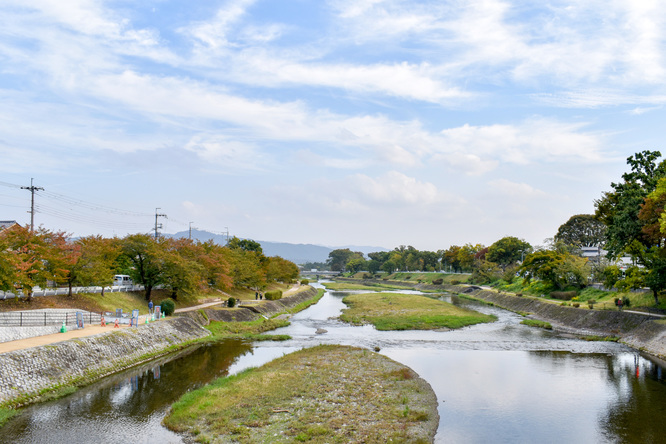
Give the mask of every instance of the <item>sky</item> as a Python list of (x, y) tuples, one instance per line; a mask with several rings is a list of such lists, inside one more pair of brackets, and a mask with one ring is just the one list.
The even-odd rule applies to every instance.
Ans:
[(156, 212), (164, 233), (197, 229), (259, 240), (327, 245), (413, 246), (422, 250), (437, 250), (468, 243), (488, 245), (505, 236), (516, 236), (538, 246), (574, 214), (594, 213), (594, 203), (626, 169), (626, 157), (643, 150), (660, 150), (666, 125), (666, 8), (657, 0), (504, 1), (496, 0), (191, 0), (3, 0), (0, 4), (0, 219), (30, 223), (31, 180), (35, 190), (35, 225), (79, 235), (121, 236), (154, 230)]

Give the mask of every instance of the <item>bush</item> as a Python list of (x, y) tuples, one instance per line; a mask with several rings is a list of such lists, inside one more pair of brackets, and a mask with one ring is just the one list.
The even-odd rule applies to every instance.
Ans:
[(575, 297), (576, 297), (577, 293), (576, 291), (552, 291), (549, 296), (552, 298), (560, 300), (570, 300)]
[(227, 301), (227, 307), (235, 307), (236, 303), (236, 299), (233, 297), (229, 297), (229, 299)]
[(160, 304), (160, 309), (165, 315), (166, 316), (170, 316), (174, 313), (175, 309), (175, 302), (171, 299), (164, 299)]
[(629, 298), (625, 296), (625, 297), (622, 298), (623, 302), (623, 307), (630, 307), (631, 303)]
[(272, 290), (274, 291), (269, 291), (265, 292), (264, 296), (266, 300), (278, 300), (282, 298), (283, 291), (279, 290)]
[(441, 278), (437, 278), (439, 279), (435, 279), (431, 282), (435, 285), (441, 285), (443, 283), (443, 279)]
[(300, 285), (309, 285), (309, 281), (310, 280), (304, 279), (300, 281)]
[(571, 305), (576, 308), (580, 307), (580, 304), (577, 302), (575, 302)]
[(595, 300), (591, 300), (587, 301), (588, 303), (588, 305), (589, 309), (593, 309), (596, 302)]
[(461, 281), (457, 279), (452, 279), (451, 282), (452, 285), (457, 285), (461, 283)]

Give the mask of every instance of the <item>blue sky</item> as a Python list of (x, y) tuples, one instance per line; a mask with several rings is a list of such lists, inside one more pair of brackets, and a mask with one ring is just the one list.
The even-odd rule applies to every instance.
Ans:
[(593, 202), (626, 170), (625, 158), (638, 151), (663, 148), (665, 88), (666, 9), (657, 1), (562, 1), (240, 0), (217, 1), (123, 0), (4, 0), (0, 5), (0, 218), (29, 222), (30, 193), (17, 186), (38, 185), (36, 224), (77, 234), (119, 235), (152, 230), (157, 206), (167, 233), (196, 228), (262, 240), (329, 245), (375, 245), (390, 248), (403, 244), (431, 251), (468, 243), (489, 244), (509, 234), (539, 245), (573, 214), (594, 212)]

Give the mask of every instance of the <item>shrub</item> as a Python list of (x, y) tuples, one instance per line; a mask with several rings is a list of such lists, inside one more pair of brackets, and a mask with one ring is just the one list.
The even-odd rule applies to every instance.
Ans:
[(233, 297), (229, 297), (229, 299), (227, 301), (227, 307), (235, 307), (236, 303), (236, 299)]
[(573, 307), (577, 308), (581, 305), (577, 302), (574, 302), (572, 305)]
[(441, 285), (443, 283), (443, 279), (441, 278), (437, 278), (439, 279), (435, 279), (431, 282), (435, 285)]
[(622, 298), (624, 308), (625, 307), (630, 307), (631, 303), (629, 298), (625, 296), (625, 297)]
[(269, 291), (265, 292), (264, 296), (266, 300), (278, 300), (282, 298), (282, 294), (283, 294), (281, 290), (271, 290), (273, 291)]
[(369, 273), (363, 273), (362, 278), (363, 279), (372, 279), (373, 275)]
[(309, 285), (309, 281), (310, 280), (304, 279), (300, 281), (300, 285)]
[(457, 279), (453, 279), (450, 281), (452, 285), (457, 285), (461, 283), (461, 281)]
[(517, 298), (518, 297), (522, 297), (523, 295), (523, 293), (516, 293)]
[(164, 316), (169, 316), (173, 314), (175, 310), (175, 302), (171, 299), (164, 299), (160, 304), (160, 310), (166, 315)]
[(588, 300), (588, 305), (589, 309), (593, 309), (596, 302), (595, 300)]
[(576, 291), (554, 291), (550, 293), (550, 297), (555, 299), (564, 300), (571, 300), (576, 297), (577, 293)]

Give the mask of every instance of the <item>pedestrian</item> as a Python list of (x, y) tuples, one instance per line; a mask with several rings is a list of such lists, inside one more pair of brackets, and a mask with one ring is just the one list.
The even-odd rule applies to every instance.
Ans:
[(622, 309), (623, 304), (623, 300), (621, 299), (622, 298), (618, 299), (617, 305), (619, 310), (621, 311)]
[(259, 296), (259, 293), (257, 292), (255, 292), (255, 300), (258, 300)]
[(149, 310), (149, 314), (153, 315), (153, 304), (152, 300), (149, 300), (148, 306)]
[(259, 297), (261, 301), (263, 298), (263, 293), (259, 293)]

